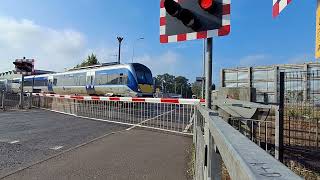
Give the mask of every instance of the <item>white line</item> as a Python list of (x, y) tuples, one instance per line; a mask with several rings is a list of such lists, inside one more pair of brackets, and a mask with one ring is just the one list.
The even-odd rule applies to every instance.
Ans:
[(172, 112), (176, 110), (174, 109), (170, 111), (169, 111), (154, 117), (149, 119), (147, 119), (137, 124), (136, 124), (133, 126), (125, 130), (130, 130), (138, 126), (139, 126), (144, 123), (148, 121), (152, 120), (156, 118), (164, 115)]
[(62, 146), (56, 146), (52, 148), (49, 149), (54, 150), (58, 150), (64, 147)]
[(9, 142), (10, 144), (14, 144), (20, 142), (19, 140), (17, 140)]

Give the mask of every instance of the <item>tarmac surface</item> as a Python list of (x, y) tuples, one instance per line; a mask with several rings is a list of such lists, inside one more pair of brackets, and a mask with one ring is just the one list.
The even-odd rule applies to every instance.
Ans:
[(0, 112), (0, 179), (93, 179), (184, 179), (188, 179), (187, 175), (188, 151), (192, 143), (192, 139), (188, 137), (134, 128), (130, 130), (125, 130), (129, 127), (116, 124), (96, 121), (40, 110), (32, 110), (23, 112)]

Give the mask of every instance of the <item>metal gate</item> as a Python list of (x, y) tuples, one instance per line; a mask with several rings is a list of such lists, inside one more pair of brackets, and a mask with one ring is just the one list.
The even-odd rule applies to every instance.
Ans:
[[(12, 110), (21, 108), (20, 102), (20, 98), (21, 94), (16, 93), (0, 92), (0, 109), (5, 110)], [(27, 93), (23, 94), (23, 108), (31, 108), (31, 95), (30, 93)]]
[(80, 117), (90, 118), (96, 120), (113, 122), (133, 126), (130, 128), (137, 127), (143, 127), (191, 135), (193, 128), (193, 122), (195, 115), (195, 105), (201, 102), (197, 99), (172, 99), (150, 98), (113, 97), (76, 96), (51, 95), (49, 94), (34, 94), (33, 99), (33, 106), (39, 107), (63, 113), (74, 115)]

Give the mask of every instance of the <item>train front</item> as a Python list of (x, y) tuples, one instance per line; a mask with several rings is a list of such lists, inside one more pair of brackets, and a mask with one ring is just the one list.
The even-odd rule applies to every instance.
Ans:
[(143, 97), (153, 97), (154, 90), (153, 79), (151, 71), (149, 68), (141, 64), (137, 63), (132, 63), (133, 68), (134, 68), (137, 79), (138, 88), (137, 86), (138, 94), (138, 96)]

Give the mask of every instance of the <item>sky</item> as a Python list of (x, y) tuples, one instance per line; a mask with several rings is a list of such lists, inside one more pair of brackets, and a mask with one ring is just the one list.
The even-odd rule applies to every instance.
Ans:
[[(52, 0), (48, 1), (38, 0), (1, 0), (0, 11), (0, 72), (14, 69), (12, 63), (15, 59), (24, 57), (36, 59), (35, 68), (47, 70), (60, 71), (70, 68), (81, 62), (91, 53), (96, 54), (100, 62), (107, 62), (116, 61), (118, 44), (116, 37), (123, 36), (122, 63), (138, 62), (146, 65), (150, 68), (154, 75), (166, 73), (185, 76), (193, 81), (202, 74), (203, 40), (197, 40), (179, 43), (159, 44), (159, 0), (119, 0), (115, 1), (107, 0)], [(231, 11), (231, 32), (229, 36), (214, 38), (213, 49), (213, 62), (214, 66), (213, 79), (217, 83), (220, 77), (220, 68), (266, 65), (289, 63), (300, 63), (314, 61), (316, 0), (309, 1), (294, 0), (276, 19), (272, 19), (272, 0), (232, 0)], [(133, 46), (135, 50), (133, 57)], [(143, 37), (143, 40), (136, 40)]]

